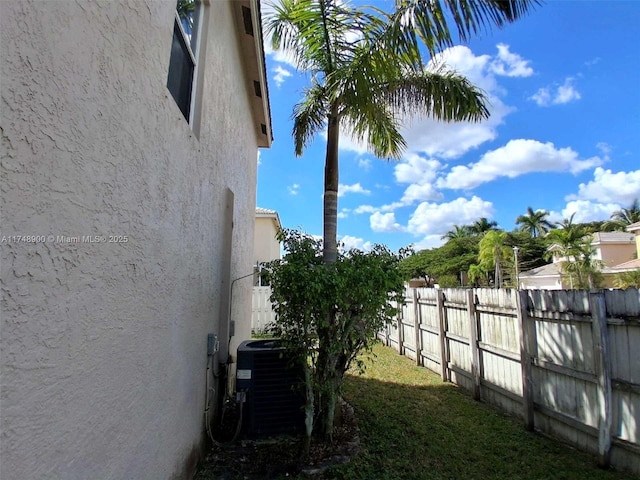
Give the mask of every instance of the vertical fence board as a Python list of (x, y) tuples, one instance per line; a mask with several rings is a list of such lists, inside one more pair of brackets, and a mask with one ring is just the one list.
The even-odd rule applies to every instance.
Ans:
[(609, 348), (608, 343), (608, 338), (607, 315), (604, 294), (600, 292), (590, 294), (591, 303), (594, 339), (598, 381), (599, 418), (598, 423), (598, 446), (599, 464), (603, 467), (608, 467), (610, 462), (611, 436), (612, 412), (612, 398), (611, 375), (608, 357)]
[(420, 329), (421, 319), (421, 312), (419, 304), (419, 299), (420, 297), (417, 289), (413, 289), (412, 295), (413, 305), (414, 322), (414, 326), (416, 359), (416, 364), (420, 367), (422, 364), (422, 345)]
[(523, 408), (523, 416), (526, 430), (534, 431), (534, 409), (531, 364), (531, 342), (530, 338), (532, 334), (530, 327), (531, 322), (528, 317), (527, 307), (528, 297), (526, 291), (518, 291), (517, 304), (517, 313), (518, 317), (520, 353), (522, 384)]
[(480, 355), (478, 345), (478, 321), (475, 306), (475, 295), (473, 290), (467, 290), (467, 312), (469, 324), (469, 333), (471, 357), (471, 371), (473, 382), (473, 398), (479, 401), (481, 397), (480, 382)]
[(439, 291), (437, 295), (437, 309), (439, 332), (440, 346), (441, 374), (442, 381), (449, 381), (448, 368), (448, 363), (449, 359), (446, 335), (447, 330), (446, 325), (446, 317), (445, 319), (446, 312), (444, 306), (445, 297), (443, 292)]

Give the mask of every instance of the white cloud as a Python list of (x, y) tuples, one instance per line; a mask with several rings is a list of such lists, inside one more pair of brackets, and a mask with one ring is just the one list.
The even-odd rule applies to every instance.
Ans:
[(259, 149), (257, 152), (257, 165), (260, 166), (261, 164), (261, 152)]
[(374, 207), (370, 205), (362, 205), (360, 206), (359, 206), (353, 210), (353, 213), (357, 214), (368, 213), (373, 213), (379, 210), (379, 208)]
[(570, 148), (564, 148), (556, 149), (552, 142), (542, 143), (536, 140), (524, 139), (511, 140), (504, 146), (484, 154), (478, 162), (472, 163), (467, 166), (454, 166), (444, 179), (438, 180), (438, 186), (442, 188), (459, 189), (471, 189), (500, 177), (506, 177), (513, 178), (530, 172), (560, 172), (567, 171), (575, 174), (582, 171), (602, 164), (603, 160), (598, 157), (593, 157), (583, 160), (579, 158), (577, 153)]
[(596, 148), (601, 152), (604, 157), (608, 160), (612, 149), (611, 149), (610, 145), (605, 142), (599, 142), (596, 144)]
[(372, 192), (371, 191), (363, 188), (359, 182), (351, 185), (339, 184), (338, 193), (338, 197), (341, 197), (348, 193), (352, 193), (369, 194)]
[(555, 97), (553, 101), (554, 104), (563, 104), (579, 100), (581, 97), (580, 93), (577, 91), (573, 85), (573, 79), (570, 77), (566, 79), (564, 84), (558, 87)]
[[(409, 152), (421, 152), (431, 156), (438, 156), (444, 158), (456, 158), (488, 141), (494, 140), (497, 136), (497, 127), (503, 123), (506, 116), (515, 109), (505, 105), (499, 96), (505, 91), (498, 83), (496, 77), (503, 75), (518, 77), (530, 75), (529, 62), (515, 53), (510, 52), (507, 45), (499, 44), (497, 56), (485, 55), (476, 56), (467, 46), (456, 46), (445, 50), (436, 56), (429, 64), (429, 69), (441, 65), (464, 75), (475, 85), (486, 93), (491, 115), (488, 119), (478, 123), (464, 122), (451, 123), (441, 122), (422, 116), (404, 119), (401, 132), (407, 143)], [(365, 144), (354, 141), (344, 131), (340, 139), (340, 149), (362, 154), (367, 151)]]
[(372, 243), (361, 238), (356, 237), (348, 235), (346, 235), (340, 238), (340, 242), (342, 243), (342, 250), (347, 251), (353, 249), (361, 250), (366, 252), (371, 250), (373, 246)]
[(434, 180), (437, 172), (442, 166), (440, 162), (434, 159), (426, 159), (417, 154), (412, 153), (408, 153), (401, 162), (396, 165), (394, 169), (395, 178), (400, 183), (427, 183)]
[(583, 223), (593, 221), (600, 221), (608, 219), (612, 212), (620, 208), (618, 204), (607, 203), (607, 204), (592, 202), (584, 200), (576, 200), (574, 201), (570, 201), (562, 211), (561, 215), (563, 219), (569, 219), (573, 213), (574, 214), (573, 221), (575, 223)]
[(581, 99), (581, 96), (573, 84), (573, 77), (567, 77), (562, 85), (555, 86), (555, 93), (553, 92), (554, 88), (546, 87), (541, 88), (533, 95), (529, 99), (534, 101), (539, 106), (546, 106), (564, 104)]
[(298, 194), (299, 193), (300, 185), (296, 183), (287, 187), (289, 194), (294, 196)]
[(402, 202), (393, 202), (390, 204), (386, 204), (379, 207), (375, 207), (370, 205), (361, 205), (354, 209), (352, 213), (359, 214), (367, 213), (386, 212), (392, 212), (401, 207), (406, 206), (406, 204)]
[(417, 251), (435, 248), (441, 246), (445, 243), (441, 235), (427, 235), (421, 240), (413, 244), (414, 250)]
[(438, 170), (442, 168), (441, 163), (434, 159), (426, 159), (414, 153), (408, 153), (400, 163), (396, 165), (394, 172), (396, 179), (399, 183), (409, 183), (400, 202), (405, 205), (411, 205), (417, 201), (432, 200), (438, 200), (442, 198), (442, 194), (435, 189), (435, 181)]
[(624, 206), (631, 204), (635, 198), (640, 197), (640, 170), (625, 172), (614, 172), (609, 169), (604, 169), (598, 166), (593, 173), (593, 180), (579, 185), (577, 194), (569, 195), (565, 200), (588, 200), (603, 203), (617, 204)]
[(402, 198), (401, 199), (401, 203), (405, 205), (411, 205), (419, 201), (440, 200), (443, 198), (443, 194), (437, 190), (435, 184), (425, 183), (427, 184), (413, 184), (406, 188)]
[(345, 208), (344, 208), (337, 214), (337, 218), (341, 219), (348, 218), (350, 210), (351, 209)]
[(551, 94), (548, 88), (544, 87), (539, 89), (536, 93), (528, 98), (536, 102), (537, 105), (542, 106), (546, 106), (550, 104), (552, 99)]
[(442, 236), (455, 224), (461, 225), (472, 223), (481, 217), (492, 218), (494, 211), (493, 204), (474, 195), (471, 199), (460, 197), (448, 203), (432, 203), (424, 202), (419, 205), (411, 216), (408, 223), (407, 230), (414, 235), (437, 235)]
[(498, 75), (513, 77), (529, 77), (534, 73), (533, 69), (528, 65), (529, 61), (523, 59), (520, 55), (509, 52), (509, 45), (499, 44), (497, 45), (498, 55), (491, 63), (490, 67), (492, 72)]
[(514, 110), (499, 98), (505, 91), (497, 82), (495, 70), (501, 65), (505, 73), (521, 74), (522, 68), (515, 63), (509, 65), (505, 60), (506, 54), (513, 55), (526, 65), (526, 61), (515, 54), (511, 54), (505, 45), (502, 61), (500, 58), (500, 49), (495, 59), (488, 55), (476, 56), (467, 46), (456, 46), (443, 51), (430, 62), (430, 66), (444, 64), (448, 68), (464, 75), (475, 85), (485, 92), (491, 116), (487, 119), (477, 123), (467, 122), (446, 123), (423, 117), (417, 117), (406, 121), (402, 133), (407, 142), (409, 151), (426, 153), (427, 155), (445, 158), (456, 158), (488, 141), (494, 140), (497, 136), (497, 127), (503, 123), (505, 117)]
[(358, 166), (365, 171), (369, 171), (370, 170), (372, 165), (371, 163), (371, 159), (367, 158), (359, 158), (358, 161)]
[(273, 68), (272, 67), (272, 72), (275, 72), (275, 75), (273, 77), (274, 82), (275, 82), (277, 87), (280, 87), (284, 82), (287, 78), (292, 76), (292, 73), (279, 65)]
[(404, 228), (400, 224), (396, 222), (395, 215), (393, 212), (386, 213), (374, 212), (370, 217), (370, 223), (371, 229), (375, 232), (395, 232), (404, 231)]

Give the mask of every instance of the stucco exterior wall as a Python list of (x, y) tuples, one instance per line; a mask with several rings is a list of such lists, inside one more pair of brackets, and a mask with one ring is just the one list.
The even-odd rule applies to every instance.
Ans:
[(254, 253), (255, 261), (260, 262), (266, 262), (281, 258), (280, 249), (280, 244), (276, 238), (277, 230), (276, 222), (275, 218), (265, 217), (256, 217), (255, 221), (254, 242)]
[(596, 258), (604, 262), (606, 266), (613, 266), (632, 260), (636, 252), (636, 247), (631, 241), (627, 244), (601, 244), (596, 250)]
[[(0, 224), (2, 241), (1, 390), (0, 479), (154, 479), (185, 478), (195, 461), (203, 438), (207, 333), (219, 333), (224, 262), (222, 222), (227, 188), (234, 192), (231, 279), (251, 271), (255, 203), (256, 141), (230, 2), (211, 1), (200, 139), (196, 139), (166, 87), (176, 0), (84, 1), (35, 1), (0, 2), (1, 56), (2, 219)], [(233, 315), (237, 322), (232, 348), (250, 335), (251, 282), (238, 282), (233, 291)], [(105, 236), (106, 242), (71, 241), (62, 237)], [(19, 235), (42, 235), (48, 238), (31, 243), (9, 237)]]

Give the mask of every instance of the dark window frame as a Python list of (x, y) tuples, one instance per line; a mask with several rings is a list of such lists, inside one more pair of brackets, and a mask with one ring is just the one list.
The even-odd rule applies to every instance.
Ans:
[(195, 92), (195, 82), (197, 77), (199, 45), (199, 31), (202, 14), (203, 4), (202, 0), (195, 0), (195, 6), (192, 19), (191, 32), (187, 33), (183, 21), (179, 16), (177, 8), (175, 12), (173, 34), (167, 82), (167, 87), (187, 122), (191, 125), (193, 121), (193, 108)]

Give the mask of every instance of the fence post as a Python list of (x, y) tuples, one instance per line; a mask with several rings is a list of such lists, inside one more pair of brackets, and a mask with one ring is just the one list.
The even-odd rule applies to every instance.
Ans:
[(398, 310), (397, 320), (398, 332), (398, 353), (403, 356), (403, 343), (404, 339), (403, 322), (405, 304), (403, 298), (403, 302)]
[(439, 333), (441, 352), (441, 377), (443, 381), (449, 381), (449, 371), (448, 367), (449, 357), (447, 337), (447, 327), (445, 307), (444, 308), (445, 297), (444, 292), (438, 289), (437, 292), (437, 310), (439, 329)]
[(419, 306), (419, 301), (420, 297), (417, 290), (414, 286), (412, 294), (414, 311), (415, 344), (416, 356), (416, 365), (421, 366), (423, 362), (422, 361), (422, 346), (420, 329), (421, 321), (421, 310)]
[(536, 326), (528, 319), (527, 303), (528, 305), (528, 295), (526, 290), (516, 290), (517, 319), (519, 332), (520, 354), (521, 373), (522, 379), (523, 413), (525, 428), (530, 431), (533, 431), (535, 426), (532, 371), (532, 364), (531, 355), (534, 353), (532, 348), (533, 340), (535, 333), (531, 330)]
[(600, 291), (590, 292), (590, 307), (592, 315), (592, 326), (596, 371), (598, 382), (597, 386), (599, 414), (598, 423), (598, 459), (600, 467), (608, 467), (610, 463), (612, 412), (612, 393), (610, 356), (608, 340), (607, 314), (604, 293)]
[(467, 292), (467, 307), (469, 322), (469, 343), (471, 350), (471, 371), (473, 382), (473, 396), (476, 401), (481, 399), (480, 381), (481, 377), (480, 372), (480, 357), (478, 345), (478, 322), (475, 305), (475, 295), (473, 289), (469, 289)]

